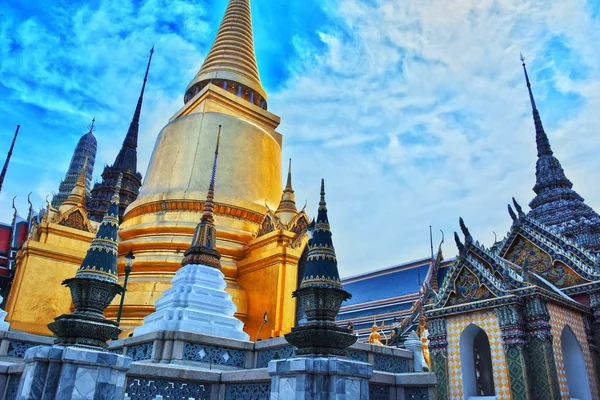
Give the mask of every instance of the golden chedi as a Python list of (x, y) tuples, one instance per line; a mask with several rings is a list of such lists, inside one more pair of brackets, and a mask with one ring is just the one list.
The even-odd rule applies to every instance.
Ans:
[[(229, 292), (237, 307), (237, 317), (246, 323), (245, 329), (255, 341), (254, 334), (263, 323), (264, 312), (268, 315), (261, 338), (279, 335), (293, 327), (295, 303), (287, 299), (297, 287), (297, 264), (302, 252), (302, 232), (291, 232), (289, 223), (271, 227), (256, 237), (270, 208), (276, 209), (282, 194), (281, 173), (281, 156), (282, 136), (275, 131), (280, 121), (279, 117), (267, 111), (267, 96), (261, 84), (254, 52), (252, 25), (249, 0), (230, 0), (214, 43), (199, 72), (186, 89), (183, 108), (176, 112), (158, 136), (139, 196), (126, 210), (120, 230), (119, 273), (123, 279), (124, 255), (133, 249), (136, 261), (129, 279), (122, 320), (122, 327), (126, 335), (142, 323), (143, 317), (154, 311), (154, 303), (170, 285), (201, 217), (211, 171), (212, 154), (216, 141), (214, 133), (221, 124), (220, 178), (217, 183), (214, 209), (218, 249)], [(306, 215), (291, 209), (289, 195), (284, 206), (286, 213), (284, 218), (295, 226), (305, 226)], [(118, 305), (114, 303), (107, 311), (107, 316), (116, 315)]]

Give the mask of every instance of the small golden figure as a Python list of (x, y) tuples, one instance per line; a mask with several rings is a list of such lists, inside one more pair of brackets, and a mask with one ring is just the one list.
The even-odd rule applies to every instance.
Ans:
[(431, 370), (430, 351), (429, 353), (428, 342), (429, 342), (428, 337), (428, 331), (424, 329), (421, 339), (423, 345), (422, 350), (423, 356), (427, 365), (429, 368), (429, 370)]
[[(383, 333), (384, 322), (382, 322), (382, 324), (381, 328), (379, 328), (376, 322), (377, 321), (374, 321), (374, 325), (372, 327), (372, 331), (369, 337), (369, 342), (370, 344), (383, 346), (385, 345), (381, 342), (381, 336), (377, 330), (381, 329)], [(386, 345), (387, 343), (387, 337), (386, 339)]]

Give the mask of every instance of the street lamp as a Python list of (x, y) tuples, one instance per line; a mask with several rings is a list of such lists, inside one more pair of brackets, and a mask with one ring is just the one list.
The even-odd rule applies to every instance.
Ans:
[[(125, 275), (123, 289), (123, 294), (122, 292), (116, 323), (117, 321), (117, 326), (120, 326), (120, 322), (121, 318), (125, 295), (127, 289), (128, 277), (132, 270), (133, 260), (134, 262), (135, 257), (131, 248), (129, 252), (125, 257), (126, 261), (125, 269), (124, 267)], [(118, 340), (118, 335), (113, 336), (113, 340)]]

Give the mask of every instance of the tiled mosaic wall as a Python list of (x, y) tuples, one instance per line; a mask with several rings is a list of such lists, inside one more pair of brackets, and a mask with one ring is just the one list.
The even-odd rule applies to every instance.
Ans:
[(563, 308), (552, 303), (548, 303), (548, 309), (551, 319), (550, 321), (552, 329), (554, 355), (562, 398), (565, 400), (569, 400), (569, 395), (563, 361), (561, 345), (561, 335), (563, 330), (566, 325), (570, 326), (582, 348), (587, 369), (590, 386), (592, 393), (592, 398), (596, 399), (600, 399), (598, 385), (595, 374), (591, 355), (584, 326), (584, 322), (582, 316), (572, 311)]
[(463, 394), (462, 373), (461, 369), (459, 340), (462, 333), (469, 324), (474, 324), (484, 330), (488, 337), (490, 343), (492, 360), (494, 375), (494, 383), (496, 399), (503, 400), (510, 400), (511, 396), (509, 383), (508, 372), (503, 345), (502, 333), (498, 322), (497, 317), (493, 311), (485, 311), (481, 312), (477, 312), (467, 315), (461, 315), (448, 318), (447, 323), (448, 345), (448, 378), (450, 389), (450, 400), (461, 400), (464, 398)]

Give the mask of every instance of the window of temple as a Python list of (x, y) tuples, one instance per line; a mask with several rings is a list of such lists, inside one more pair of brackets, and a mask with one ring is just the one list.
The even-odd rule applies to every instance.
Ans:
[(569, 391), (569, 398), (572, 400), (592, 400), (583, 351), (575, 335), (568, 325), (563, 328), (561, 335), (561, 349), (563, 357), (563, 361), (567, 384)]
[(495, 391), (493, 377), (493, 367), (491, 354), (491, 350), (488, 337), (484, 330), (471, 323), (463, 332), (459, 341), (461, 365), (463, 385), (463, 393), (466, 399), (495, 399)]

